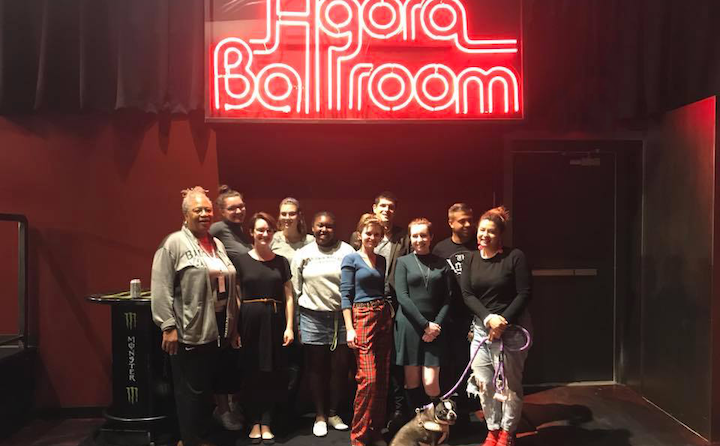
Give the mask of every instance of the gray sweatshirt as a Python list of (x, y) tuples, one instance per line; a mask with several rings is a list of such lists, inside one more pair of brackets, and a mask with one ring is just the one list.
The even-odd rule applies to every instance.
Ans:
[(273, 252), (286, 258), (291, 263), (297, 251), (313, 242), (315, 240), (313, 235), (306, 234), (299, 242), (289, 243), (282, 231), (277, 231), (273, 237), (271, 248)]
[[(184, 226), (180, 231), (172, 233), (162, 242), (153, 259), (151, 282), (151, 306), (154, 322), (163, 330), (177, 328), (179, 342), (186, 344), (197, 345), (217, 341), (219, 337), (214, 305), (217, 300), (217, 291), (213, 289), (204, 258), (205, 254), (194, 235)], [(226, 317), (226, 329), (222, 337), (231, 338), (236, 329), (237, 306), (236, 271), (226, 252), (223, 243), (214, 237), (217, 255), (228, 268), (226, 283), (228, 293)]]

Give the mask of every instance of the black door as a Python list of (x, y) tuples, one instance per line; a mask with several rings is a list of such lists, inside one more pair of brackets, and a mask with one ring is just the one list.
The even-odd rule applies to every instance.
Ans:
[(533, 293), (530, 309), (534, 326), (534, 344), (526, 364), (525, 380), (526, 384), (613, 380), (615, 276), (615, 188), (616, 162), (614, 153), (562, 151), (517, 151), (512, 152), (513, 173), (512, 177), (513, 245), (526, 252), (533, 272)]

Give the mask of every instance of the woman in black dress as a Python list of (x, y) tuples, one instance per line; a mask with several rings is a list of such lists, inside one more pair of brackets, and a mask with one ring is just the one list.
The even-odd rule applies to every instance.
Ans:
[(239, 332), (242, 345), (241, 364), (245, 370), (245, 404), (248, 420), (253, 425), (249, 437), (255, 443), (272, 443), (275, 439), (270, 428), (272, 421), (272, 411), (275, 404), (285, 399), (287, 390), (287, 361), (285, 348), (294, 341), (293, 329), (294, 303), (290, 269), (287, 259), (272, 252), (271, 245), (276, 223), (270, 215), (261, 212), (254, 215), (249, 222), (254, 248), (246, 254), (239, 257), (237, 268), (242, 300)]
[(395, 286), (400, 307), (396, 317), (395, 332), (396, 364), (404, 367), (407, 398), (411, 413), (426, 403), (428, 396), (432, 401), (440, 396), (439, 379), (441, 356), (447, 349), (445, 336), (442, 335), (442, 326), (449, 309), (453, 277), (447, 263), (444, 259), (430, 253), (430, 246), (432, 239), (432, 224), (425, 217), (412, 220), (408, 227), (410, 242), (414, 252), (398, 259), (395, 274)]

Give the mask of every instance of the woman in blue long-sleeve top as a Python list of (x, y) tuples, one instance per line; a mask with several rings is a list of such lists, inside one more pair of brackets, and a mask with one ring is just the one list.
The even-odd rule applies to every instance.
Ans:
[(385, 258), (374, 253), (374, 249), (382, 238), (384, 231), (381, 222), (372, 214), (364, 214), (361, 218), (357, 229), (361, 236), (361, 247), (357, 252), (347, 255), (343, 260), (341, 266), (341, 294), (343, 314), (346, 328), (347, 344), (355, 353), (357, 364), (356, 382), (358, 386), (354, 403), (354, 413), (351, 430), (351, 446), (362, 446), (381, 442), (381, 430), (385, 423), (386, 407), (392, 338), (392, 307), (384, 297), (386, 264)]

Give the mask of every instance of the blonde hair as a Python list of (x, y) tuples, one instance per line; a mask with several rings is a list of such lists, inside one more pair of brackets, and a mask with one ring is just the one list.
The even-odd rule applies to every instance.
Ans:
[[(305, 235), (308, 233), (306, 224), (303, 212), (299, 201), (292, 197), (286, 197), (281, 201), (279, 205), (279, 209), (286, 204), (290, 204), (295, 206), (297, 210), (297, 229), (300, 234)], [(276, 225), (277, 230), (281, 230), (279, 223), (279, 214), (278, 217), (278, 221)]]
[(380, 228), (383, 235), (384, 235), (384, 227), (376, 215), (371, 213), (366, 213), (361, 216), (359, 220), (356, 228), (358, 235), (361, 235), (364, 229), (368, 226), (372, 225), (376, 225)]

